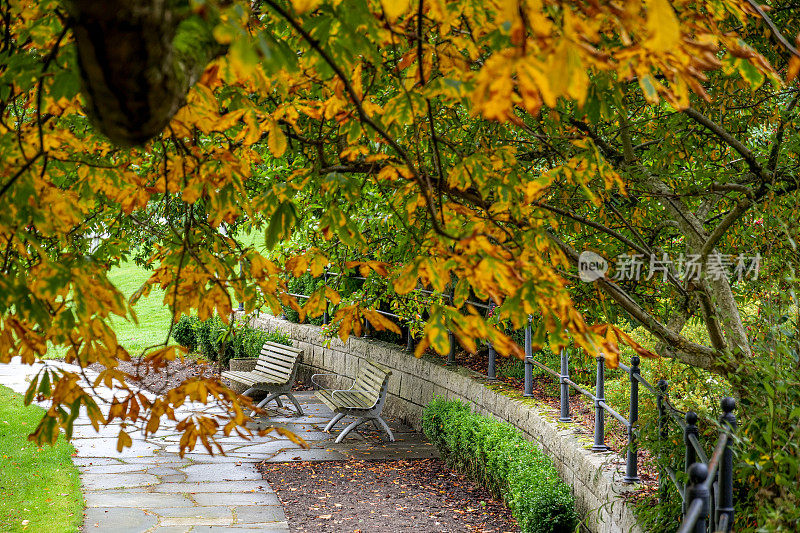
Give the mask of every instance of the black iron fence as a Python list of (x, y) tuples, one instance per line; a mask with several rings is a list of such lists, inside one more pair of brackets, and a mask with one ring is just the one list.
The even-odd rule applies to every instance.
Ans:
[[(659, 494), (662, 499), (667, 498), (669, 481), (674, 485), (683, 502), (683, 519), (678, 533), (730, 532), (734, 517), (733, 488), (733, 439), (737, 424), (733, 411), (736, 405), (733, 398), (726, 397), (721, 400), (722, 415), (719, 436), (710, 459), (702, 447), (697, 425), (698, 415), (692, 411), (684, 412), (674, 407), (669, 400), (668, 385), (665, 380), (658, 381), (655, 387), (642, 377), (640, 370), (640, 357), (633, 355), (629, 366), (620, 362), (618, 368), (629, 375), (630, 387), (630, 405), (627, 419), (605, 402), (605, 358), (601, 355), (596, 357), (594, 393), (569, 378), (569, 350), (562, 349), (560, 355), (560, 370), (554, 370), (534, 358), (532, 351), (532, 326), (530, 316), (524, 334), (524, 377), (523, 396), (533, 397), (533, 366), (555, 378), (560, 386), (560, 409), (559, 422), (572, 423), (569, 400), (572, 388), (594, 403), (594, 440), (591, 450), (595, 452), (606, 452), (610, 449), (605, 443), (605, 418), (607, 414), (618, 421), (627, 431), (624, 483), (640, 483), (638, 472), (639, 446), (639, 390), (640, 386), (654, 396), (658, 412), (658, 438), (664, 444), (667, 440), (671, 421), (682, 430), (684, 438), (684, 470), (688, 480), (685, 484), (680, 480), (676, 468), (667, 464), (659, 466)], [(487, 339), (488, 353), (487, 378), (496, 379), (497, 355), (491, 343)], [(457, 364), (453, 332), (449, 332), (450, 348), (447, 358), (447, 365)], [(416, 344), (410, 327), (406, 327), (406, 351), (413, 352)], [(467, 301), (470, 305), (490, 311), (494, 308), (493, 303)], [(406, 318), (388, 311), (376, 310), (380, 314), (402, 322)], [(370, 322), (364, 320), (364, 336), (370, 337)], [(323, 315), (323, 325), (331, 322), (327, 307)], [(324, 282), (340, 274), (325, 272)], [(292, 297), (308, 299), (309, 295), (289, 293)], [(424, 294), (435, 295), (433, 291), (416, 289)], [(360, 276), (348, 276), (356, 280), (367, 280)], [(449, 299), (453, 295), (442, 295)]]

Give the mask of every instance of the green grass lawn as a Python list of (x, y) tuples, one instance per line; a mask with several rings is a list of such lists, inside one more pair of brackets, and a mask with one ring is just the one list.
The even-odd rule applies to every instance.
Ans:
[[(132, 356), (139, 356), (143, 349), (156, 344), (163, 343), (166, 339), (172, 317), (169, 308), (163, 303), (164, 291), (154, 287), (149, 295), (138, 300), (134, 307), (139, 324), (117, 318), (113, 319), (114, 329), (118, 337), (118, 342), (130, 352)], [(116, 287), (128, 298), (149, 278), (151, 272), (143, 269), (131, 261), (111, 270), (109, 277)]]
[(70, 458), (75, 449), (61, 437), (55, 446), (38, 447), (27, 439), (28, 434), (34, 430), (44, 411), (37, 406), (24, 406), (20, 395), (0, 385), (0, 531), (8, 532), (25, 531), (40, 533), (78, 531), (83, 521), (84, 504), (78, 472)]
[[(155, 287), (147, 297), (140, 298), (134, 307), (139, 324), (113, 316), (112, 322), (120, 344), (127, 349), (132, 356), (139, 356), (146, 347), (163, 343), (167, 338), (170, 322), (172, 317), (169, 308), (163, 303), (164, 291)], [(128, 298), (142, 286), (152, 273), (136, 265), (132, 260), (110, 270), (109, 278), (114, 285)], [(248, 234), (237, 237), (243, 245), (254, 246), (260, 250), (263, 245), (263, 233), (254, 230)], [(66, 352), (65, 348), (55, 349), (51, 348), (48, 352), (48, 357), (57, 358), (63, 357)], [(234, 308), (238, 304), (234, 301)]]

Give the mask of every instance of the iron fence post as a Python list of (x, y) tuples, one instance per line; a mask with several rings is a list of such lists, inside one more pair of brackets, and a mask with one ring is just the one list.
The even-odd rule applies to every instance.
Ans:
[(707, 520), (709, 509), (710, 494), (704, 483), (708, 475), (708, 467), (703, 463), (694, 463), (689, 468), (688, 472), (689, 476), (689, 480), (687, 484), (684, 503), (684, 520), (693, 500), (699, 499), (702, 501), (702, 505), (699, 517), (696, 522), (692, 531), (695, 533), (706, 533), (707, 529)]
[(524, 387), (523, 396), (528, 397), (533, 397), (532, 367), (533, 367), (531, 360), (532, 358), (532, 318), (529, 315), (525, 329), (524, 364)]
[[(244, 259), (240, 259), (239, 263), (240, 269), (240, 275), (243, 279), (244, 277), (245, 265), (245, 261)], [(243, 312), (244, 310), (244, 302), (239, 300), (238, 311)]]
[(414, 352), (415, 348), (415, 344), (414, 339), (412, 332), (411, 325), (407, 326), (407, 338), (406, 351), (409, 352)]
[[(326, 296), (325, 305), (325, 309), (323, 313), (322, 320), (323, 324), (325, 325), (330, 323), (330, 318), (328, 310), (328, 302)], [(327, 287), (327, 267), (323, 274), (323, 282), (325, 287)]]
[(596, 377), (595, 410), (595, 422), (594, 443), (591, 450), (595, 452), (604, 452), (609, 449), (604, 443), (604, 410), (600, 403), (605, 401), (604, 394), (604, 357), (602, 354), (596, 357), (597, 363)]
[(492, 379), (496, 379), (496, 352), (491, 342), (487, 340), (488, 348), (488, 363), (487, 374), (488, 378)]
[(563, 348), (561, 352), (560, 371), (559, 381), (560, 385), (560, 413), (559, 422), (573, 422), (570, 413), (569, 399), (570, 393), (569, 385), (566, 381), (569, 377), (569, 357), (567, 349)]
[(370, 322), (365, 318), (364, 317), (364, 322), (363, 337), (366, 338), (370, 338), (371, 336), (371, 329)]
[(697, 454), (690, 440), (690, 435), (698, 436), (699, 434), (697, 424), (698, 417), (696, 413), (692, 411), (688, 411), (685, 416), (686, 426), (684, 430), (685, 460), (685, 471), (688, 471), (690, 466), (696, 462), (697, 462)]
[(726, 397), (721, 400), (721, 405), (723, 412), (721, 422), (724, 429), (730, 433), (724, 449), (720, 463), (718, 478), (718, 503), (715, 514), (715, 520), (718, 525), (723, 514), (728, 516), (725, 532), (731, 531), (734, 518), (733, 489), (733, 452), (732, 447), (733, 435), (737, 427), (737, 422), (736, 417), (733, 413), (736, 406), (735, 400), (730, 397)]
[(631, 358), (630, 378), (631, 386), (630, 402), (629, 421), (627, 430), (628, 434), (628, 448), (626, 458), (626, 473), (623, 481), (627, 483), (637, 483), (641, 480), (638, 475), (638, 410), (639, 382), (636, 377), (640, 372), (640, 358), (635, 355)]
[(455, 356), (455, 343), (454, 334), (449, 329), (448, 332), (449, 350), (446, 365), (453, 365), (456, 363)]
[[(664, 400), (667, 394), (668, 384), (666, 380), (661, 379), (657, 383), (657, 387), (660, 392), (656, 399), (658, 414), (658, 434), (660, 447), (662, 447), (668, 435), (667, 426), (667, 415)], [(659, 468), (659, 498), (661, 502), (667, 501), (668, 490), (668, 486), (665, 479), (666, 473), (663, 468)]]

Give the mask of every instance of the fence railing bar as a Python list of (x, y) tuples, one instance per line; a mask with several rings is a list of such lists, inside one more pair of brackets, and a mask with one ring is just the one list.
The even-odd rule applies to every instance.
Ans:
[(540, 362), (535, 360), (536, 359), (531, 358), (530, 363), (556, 378), (560, 378), (560, 374)]
[(676, 472), (671, 467), (667, 466), (663, 468), (673, 483), (680, 495), (682, 500), (684, 499), (685, 489), (684, 485), (680, 482), (677, 478)]
[(697, 436), (691, 433), (688, 437), (689, 440), (696, 452), (701, 462), (708, 463), (709, 461), (707, 456), (699, 441)]
[(685, 420), (678, 414), (681, 412), (667, 408), (666, 412), (676, 423), (682, 430), (685, 430), (687, 426)]
[[(653, 394), (657, 396), (661, 393), (651, 384), (643, 377), (637, 372), (634, 377), (641, 384)], [(631, 368), (628, 366), (620, 362), (617, 366), (622, 370), (630, 374)]]
[(599, 404), (603, 409), (620, 422), (623, 426), (627, 427), (630, 423), (627, 419), (605, 403), (604, 401), (600, 401)]
[(592, 393), (582, 387), (568, 378), (565, 378), (564, 381), (580, 393), (588, 397), (594, 401), (597, 397)]
[(695, 524), (700, 517), (704, 503), (703, 501), (698, 499), (693, 501), (690, 505), (683, 522), (677, 533), (690, 533)]
[(299, 294), (291, 293), (287, 292), (286, 294), (293, 297), (298, 298), (302, 298), (306, 299), (310, 298), (310, 296)]
[(726, 445), (728, 441), (729, 435), (726, 431), (720, 434), (720, 435), (711, 457), (707, 463), (708, 471), (708, 476), (704, 483), (705, 487), (709, 489), (715, 480), (715, 476)]

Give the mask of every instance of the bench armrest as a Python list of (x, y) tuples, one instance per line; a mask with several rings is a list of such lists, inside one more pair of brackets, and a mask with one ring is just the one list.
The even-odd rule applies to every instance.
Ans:
[(325, 387), (314, 379), (317, 377), (320, 376), (335, 376), (339, 378), (344, 378), (348, 379), (352, 381), (351, 388), (355, 383), (355, 379), (347, 376), (341, 375), (334, 373), (316, 373), (318, 374), (313, 374), (311, 378), (312, 384), (319, 388), (324, 389)]

